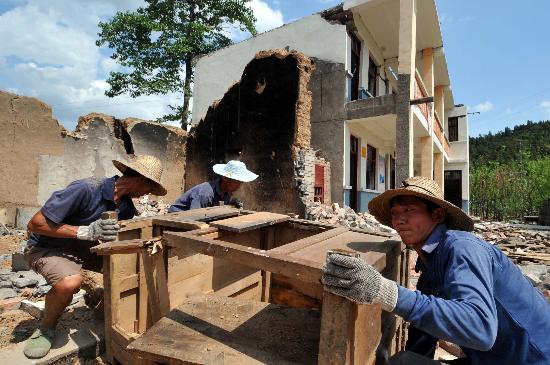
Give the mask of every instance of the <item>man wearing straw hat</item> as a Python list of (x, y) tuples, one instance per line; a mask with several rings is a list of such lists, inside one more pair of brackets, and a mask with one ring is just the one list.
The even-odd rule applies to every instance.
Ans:
[(116, 176), (102, 179), (92, 178), (74, 181), (64, 189), (54, 192), (41, 209), (36, 213), (28, 224), (29, 236), (26, 258), (31, 268), (44, 276), (51, 288), (45, 298), (45, 309), (40, 328), (35, 331), (25, 345), (24, 354), (30, 358), (41, 358), (49, 352), (55, 336), (55, 326), (61, 314), (72, 299), (74, 293), (78, 292), (83, 280), (81, 268), (90, 268), (98, 270), (101, 266), (101, 261), (89, 252), (89, 248), (101, 241), (111, 241), (116, 239), (119, 227), (115, 219), (101, 219), (101, 214), (107, 211), (117, 211), (119, 219), (130, 219), (135, 215), (136, 210), (131, 199), (151, 193), (160, 196), (165, 195), (167, 191), (160, 183), (162, 168), (160, 161), (155, 156), (130, 156), (126, 161), (112, 160), (115, 167), (123, 173), (121, 177)]
[(541, 293), (533, 287), (516, 266), (496, 247), (468, 232), (473, 230), (473, 220), (459, 208), (444, 200), (441, 189), (433, 180), (423, 177), (413, 177), (404, 181), (402, 187), (384, 192), (369, 203), (369, 211), (382, 223), (395, 228), (405, 245), (418, 253), (417, 269), (422, 272), (415, 292), (383, 277), (375, 269), (360, 259), (330, 252), (328, 253), (322, 281), (327, 291), (364, 304), (380, 303), (383, 309), (401, 316), (411, 324), (405, 351), (391, 359), (391, 364), (440, 364), (433, 359), (437, 339), (447, 340), (460, 346), (467, 357), (448, 362), (463, 364), (550, 364), (550, 306)]
[(215, 179), (195, 186), (187, 191), (170, 206), (167, 212), (175, 212), (200, 208), (211, 207), (218, 204), (218, 202), (223, 201), (225, 205), (234, 205), (242, 209), (242, 203), (238, 200), (231, 198), (232, 193), (239, 189), (243, 182), (249, 182), (255, 180), (258, 176), (247, 169), (245, 164), (240, 161), (232, 160), (225, 164), (215, 164), (212, 169), (218, 175)]

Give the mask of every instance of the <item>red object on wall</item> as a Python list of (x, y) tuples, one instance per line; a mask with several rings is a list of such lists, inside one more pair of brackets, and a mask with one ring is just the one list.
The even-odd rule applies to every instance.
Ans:
[(324, 203), (324, 166), (322, 165), (315, 164), (315, 171), (314, 192), (314, 201), (322, 203)]

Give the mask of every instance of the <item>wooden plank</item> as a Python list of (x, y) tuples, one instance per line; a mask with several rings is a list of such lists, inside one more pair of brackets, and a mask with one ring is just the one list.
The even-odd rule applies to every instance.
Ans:
[(149, 298), (147, 287), (147, 282), (145, 276), (145, 272), (143, 258), (143, 254), (144, 253), (140, 252), (139, 257), (139, 285), (138, 322), (137, 331), (141, 334), (145, 332), (148, 327), (149, 329), (151, 322), (151, 317), (148, 304)]
[(320, 338), (318, 360), (319, 365), (375, 364), (376, 351), (380, 338), (380, 324), (381, 310), (379, 305), (360, 305), (328, 292), (324, 292), (323, 296)]
[(207, 223), (196, 221), (185, 221), (169, 219), (163, 217), (159, 218), (155, 218), (152, 222), (156, 225), (184, 230), (188, 230), (203, 229), (209, 227)]
[(272, 225), (290, 220), (290, 217), (286, 215), (268, 212), (257, 212), (255, 213), (211, 222), (210, 225), (224, 230), (235, 232), (242, 232), (251, 230)]
[(118, 241), (106, 242), (100, 244), (96, 246), (90, 248), (90, 252), (100, 255), (107, 255), (127, 253), (137, 253), (139, 249), (156, 241), (160, 241), (162, 239), (159, 237), (156, 238), (142, 239), (143, 238), (135, 239)]
[(137, 288), (139, 285), (139, 275), (137, 274), (131, 274), (131, 275), (121, 278), (119, 284), (120, 291), (123, 292), (133, 289)]
[(113, 364), (113, 358), (111, 342), (112, 340), (112, 327), (113, 323), (112, 308), (112, 293), (111, 284), (112, 280), (111, 269), (111, 256), (104, 256), (103, 259), (104, 290), (104, 316), (105, 330), (104, 332), (106, 348), (106, 360)]
[(229, 206), (222, 206), (220, 207), (214, 207), (204, 208), (178, 212), (174, 213), (170, 213), (163, 215), (154, 217), (153, 220), (158, 219), (164, 219), (174, 221), (194, 221), (207, 222), (212, 220), (225, 218), (230, 217), (238, 216), (240, 213), (239, 209)]
[(276, 364), (280, 365), (315, 364), (319, 343), (319, 312), (315, 310), (308, 310), (292, 308), (254, 301), (214, 296), (199, 296), (191, 298), (152, 326), (146, 333), (128, 346), (129, 351), (157, 362), (173, 364)]
[(337, 227), (321, 233), (301, 239), (273, 249), (270, 252), (274, 253), (289, 254), (303, 249), (310, 246), (329, 239), (342, 234), (349, 231), (346, 227)]
[(170, 309), (168, 290), (164, 260), (162, 252), (158, 252), (155, 254), (150, 254), (147, 249), (142, 249), (143, 269), (145, 273), (145, 279), (147, 284), (148, 300), (148, 304), (151, 315), (151, 321), (154, 323), (168, 313)]
[(284, 275), (308, 282), (318, 283), (322, 274), (322, 263), (313, 262), (306, 259), (289, 257), (284, 255), (272, 254), (267, 251), (248, 247), (244, 247), (236, 244), (203, 238), (196, 234), (190, 235), (193, 232), (165, 232), (164, 239), (173, 247), (184, 247), (206, 255), (223, 258), (248, 266), (270, 272)]

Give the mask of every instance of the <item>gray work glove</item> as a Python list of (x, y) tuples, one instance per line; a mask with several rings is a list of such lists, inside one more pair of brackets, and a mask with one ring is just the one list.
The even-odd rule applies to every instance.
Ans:
[(116, 240), (118, 231), (119, 231), (120, 227), (118, 224), (116, 219), (99, 219), (86, 226), (79, 226), (77, 232), (77, 237), (79, 240), (94, 241), (111, 241)]
[(389, 312), (393, 311), (397, 301), (398, 289), (397, 285), (394, 281), (386, 279), (370, 265), (361, 259), (333, 252), (328, 252), (325, 266), (323, 267), (324, 273), (322, 277), (322, 282), (325, 286), (325, 290), (334, 294), (344, 297), (361, 304), (367, 304), (380, 303), (383, 309)]

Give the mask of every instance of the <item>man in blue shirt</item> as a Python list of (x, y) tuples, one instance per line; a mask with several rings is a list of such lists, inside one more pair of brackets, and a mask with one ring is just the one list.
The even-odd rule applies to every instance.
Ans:
[(218, 175), (215, 179), (195, 186), (188, 190), (169, 207), (168, 212), (175, 212), (193, 209), (217, 206), (219, 201), (223, 201), (225, 205), (234, 205), (242, 209), (242, 202), (231, 198), (231, 194), (240, 188), (242, 182), (249, 182), (254, 180), (259, 176), (246, 169), (246, 165), (240, 161), (231, 160), (226, 164), (217, 164), (213, 166), (213, 171)]
[(90, 178), (72, 182), (65, 189), (54, 192), (41, 209), (33, 217), (28, 225), (29, 234), (28, 247), (25, 254), (31, 268), (44, 276), (46, 280), (52, 287), (45, 297), (45, 309), (40, 328), (35, 331), (25, 345), (24, 354), (30, 358), (41, 358), (48, 353), (55, 336), (55, 326), (61, 314), (72, 299), (73, 294), (79, 290), (83, 280), (81, 273), (83, 267), (99, 269), (101, 261), (89, 252), (89, 248), (101, 241), (111, 241), (116, 239), (119, 227), (115, 219), (101, 219), (101, 214), (107, 211), (117, 211), (119, 220), (131, 219), (136, 211), (131, 199), (150, 193), (161, 196), (166, 194), (166, 190), (160, 183), (162, 168), (159, 160), (152, 156), (130, 156), (127, 161), (112, 160), (114, 164), (123, 174), (122, 178), (117, 176), (103, 179)]
[(541, 293), (533, 287), (516, 266), (498, 248), (467, 232), (473, 230), (473, 221), (461, 209), (445, 201), (440, 188), (434, 181), (423, 177), (413, 177), (404, 181), (402, 188), (385, 191), (369, 203), (369, 210), (380, 222), (396, 229), (404, 244), (418, 252), (417, 266), (422, 272), (415, 292), (384, 278), (372, 267), (360, 259), (334, 253), (328, 253), (322, 280), (326, 290), (364, 304), (380, 303), (383, 310), (395, 313), (411, 323), (406, 350), (414, 353), (400, 353), (391, 364), (434, 363), (433, 356), (437, 339), (444, 339), (460, 346), (467, 358), (454, 361), (463, 364), (492, 364), (505, 365), (550, 364), (550, 306)]

